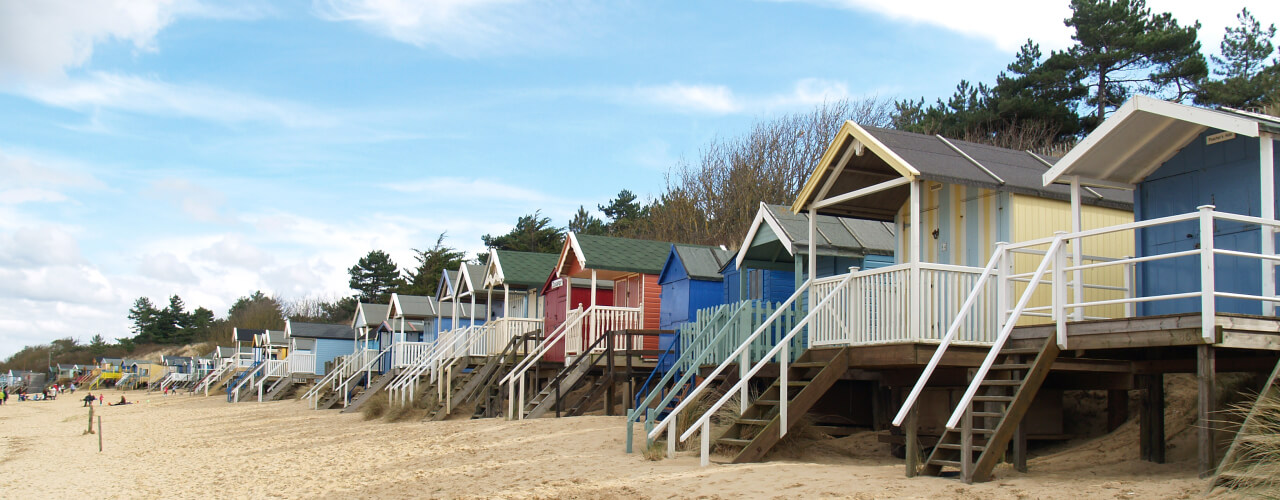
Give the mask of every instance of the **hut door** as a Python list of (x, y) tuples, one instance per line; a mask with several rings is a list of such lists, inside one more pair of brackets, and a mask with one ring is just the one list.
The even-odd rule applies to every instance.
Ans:
[[(1198, 186), (1198, 172), (1193, 171), (1160, 179), (1144, 182), (1141, 189), (1142, 218), (1149, 219), (1192, 212), (1201, 204)], [(1195, 259), (1163, 259), (1139, 264), (1140, 296), (1150, 296), (1192, 291), (1199, 288), (1199, 261)], [(1141, 230), (1138, 239), (1140, 246), (1139, 253), (1143, 255), (1157, 255), (1199, 248), (1199, 225), (1196, 220), (1181, 223), (1160, 225)], [(1182, 299), (1148, 302), (1139, 304), (1140, 315), (1152, 315), (1184, 313), (1199, 310), (1199, 298)]]

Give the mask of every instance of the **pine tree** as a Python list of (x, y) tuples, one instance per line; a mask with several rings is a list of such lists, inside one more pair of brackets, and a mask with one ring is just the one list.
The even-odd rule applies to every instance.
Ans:
[[(520, 217), (515, 226), (509, 233), (496, 237), (485, 234), (482, 239), (486, 246), (502, 250), (549, 253), (559, 251), (563, 238), (563, 234), (560, 228), (552, 226), (550, 218), (542, 216), (540, 210), (532, 214)], [(483, 262), (483, 256), (476, 259)]]
[(391, 293), (403, 284), (399, 269), (387, 253), (380, 250), (372, 250), (348, 271), (351, 277), (349, 287), (360, 292), (359, 299), (364, 302), (381, 303), (388, 301)]
[(567, 231), (577, 234), (600, 235), (607, 234), (607, 229), (603, 221), (586, 211), (584, 207), (580, 206), (574, 216), (569, 222), (567, 226)]
[(1195, 100), (1196, 104), (1225, 106), (1237, 108), (1257, 107), (1267, 104), (1268, 98), (1280, 98), (1280, 60), (1271, 58), (1276, 52), (1272, 40), (1277, 32), (1274, 23), (1263, 29), (1261, 23), (1245, 8), (1237, 16), (1238, 26), (1228, 28), (1220, 44), (1221, 55), (1210, 56), (1216, 67), (1213, 73), (1221, 79), (1207, 79), (1201, 86)]
[(416, 268), (407, 272), (407, 283), (400, 288), (397, 292), (410, 295), (435, 296), (441, 274), (446, 269), (457, 269), (465, 258), (465, 253), (444, 245), (446, 233), (441, 233), (433, 247), (426, 250), (413, 249), (418, 264)]
[(1067, 51), (1076, 74), (1090, 91), (1086, 102), (1094, 108), (1093, 124), (1101, 123), (1109, 110), (1116, 108), (1136, 92), (1153, 93), (1173, 91), (1168, 97), (1178, 102), (1194, 94), (1197, 83), (1207, 75), (1207, 63), (1201, 53), (1197, 35), (1200, 23), (1183, 27), (1168, 13), (1153, 14), (1143, 0), (1071, 0), (1072, 16), (1063, 22), (1075, 30), (1073, 38), (1077, 43)]
[(609, 204), (597, 207), (609, 220), (606, 227), (608, 234), (619, 236), (631, 236), (636, 225), (646, 214), (646, 207), (636, 201), (638, 197), (629, 190), (623, 188)]
[(140, 343), (149, 343), (155, 341), (156, 326), (160, 312), (147, 297), (138, 297), (129, 312), (128, 318), (133, 321), (132, 331), (134, 334), (134, 340)]

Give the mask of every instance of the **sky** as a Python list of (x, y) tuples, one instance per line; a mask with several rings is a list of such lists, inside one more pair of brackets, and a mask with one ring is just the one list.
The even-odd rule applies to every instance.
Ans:
[[(0, 357), (56, 338), (129, 337), (128, 308), (141, 295), (163, 305), (173, 293), (222, 317), (235, 299), (258, 290), (290, 299), (348, 296), (346, 270), (371, 249), (385, 250), (404, 268), (447, 231), (446, 244), (474, 253), (483, 249), (480, 235), (506, 233), (519, 216), (539, 210), (562, 227), (580, 205), (592, 210), (625, 188), (647, 197), (661, 192), (664, 172), (714, 138), (741, 134), (755, 121), (844, 98), (933, 99), (949, 95), (959, 80), (992, 81), (1028, 37), (1048, 51), (1070, 45), (1067, 1), (825, 0), (761, 1), (322, 0), (279, 2), (176, 0), (0, 0)], [(1186, 22), (1201, 21), (1201, 40), (1210, 52), (1245, 4), (1265, 23), (1280, 22), (1280, 2), (1149, 0), (1148, 5)]]

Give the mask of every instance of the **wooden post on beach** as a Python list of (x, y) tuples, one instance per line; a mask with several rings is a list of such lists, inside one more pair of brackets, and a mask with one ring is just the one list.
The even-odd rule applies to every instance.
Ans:
[(93, 422), (94, 418), (94, 411), (92, 406), (89, 406), (89, 414), (88, 429), (87, 434), (94, 434)]
[(99, 452), (102, 452), (103, 444), (101, 416), (98, 416), (98, 432), (97, 432), (99, 439)]

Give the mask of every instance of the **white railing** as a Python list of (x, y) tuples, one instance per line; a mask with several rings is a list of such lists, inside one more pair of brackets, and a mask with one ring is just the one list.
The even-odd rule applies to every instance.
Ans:
[[(791, 341), (827, 309), (833, 306), (833, 299), (841, 296), (839, 292), (847, 287), (854, 275), (846, 274), (834, 289), (829, 289), (825, 297), (811, 292), (809, 302), (818, 299), (807, 314), (788, 331), (767, 354), (742, 375), (739, 381), (703, 414), (679, 437), (679, 441), (684, 442), (695, 432), (701, 432), (701, 465), (709, 464), (710, 438), (710, 420), (723, 405), (735, 396), (740, 397), (740, 409), (745, 410), (750, 404), (748, 390), (751, 378), (765, 366), (776, 359), (780, 375), (779, 386), (779, 400), (780, 436), (785, 436), (788, 426), (789, 383), (788, 378)], [(814, 280), (806, 280), (789, 298), (728, 357), (723, 361), (664, 419), (660, 421), (648, 434), (648, 439), (655, 439), (665, 428), (668, 433), (668, 454), (673, 453), (676, 441), (676, 420), (691, 402), (696, 400), (717, 376), (731, 363), (744, 359), (751, 344), (797, 300), (802, 293), (813, 290)]]
[(237, 359), (237, 368), (249, 368), (253, 366), (254, 362), (253, 358), (246, 358), (241, 356), (237, 356), (236, 361)]
[(288, 353), (286, 360), (289, 365), (289, 373), (298, 373), (315, 374), (315, 369), (316, 355), (310, 352), (304, 351), (296, 351)]
[(211, 386), (221, 379), (235, 365), (233, 361), (229, 359), (221, 363), (211, 372), (202, 379), (193, 390), (192, 392), (200, 392), (202, 389), (207, 397)]
[[(849, 285), (836, 290), (844, 275), (814, 280), (814, 295), (823, 297), (835, 290), (834, 304), (813, 319), (809, 332), (810, 346), (837, 345), (860, 345), (878, 343), (940, 341), (964, 299), (973, 288), (982, 270), (977, 268), (926, 263), (897, 265), (868, 271), (854, 271)], [(970, 315), (957, 337), (964, 342), (989, 343), (994, 339), (997, 318), (994, 300), (984, 300), (985, 308)], [(920, 300), (919, 327), (913, 331), (909, 318), (912, 298)], [(920, 272), (920, 290), (913, 290), (911, 276), (914, 265)], [(994, 289), (988, 293), (990, 299), (994, 299)]]
[(479, 337), (471, 346), (470, 353), (474, 356), (488, 356), (500, 354), (513, 337), (526, 334), (542, 328), (543, 319), (503, 317), (486, 323), (480, 326), (477, 333)]
[(255, 381), (255, 375), (261, 374), (267, 365), (265, 362), (260, 364), (245, 375), (237, 385), (232, 389), (233, 402), (238, 403), (240, 390), (246, 385)]
[(428, 343), (427, 349), (420, 351), (416, 358), (410, 360), (404, 370), (399, 373), (388, 385), (386, 389), (389, 393), (390, 399), (394, 401), (399, 400), (403, 405), (408, 399), (405, 393), (410, 383), (418, 378), (431, 366), (430, 362), (433, 358), (440, 343), (438, 338), (437, 341)]
[(412, 365), (414, 361), (420, 359), (423, 354), (429, 351), (435, 342), (398, 342), (393, 344), (391, 349), (393, 353), (392, 364), (393, 368), (403, 368)]
[[(515, 366), (499, 383), (508, 385), (508, 404), (507, 419), (524, 419), (524, 404), (526, 400), (526, 374), (530, 368), (535, 367), (549, 351), (553, 349), (566, 338), (566, 332), (581, 332), (581, 321), (586, 315), (580, 307), (568, 311), (564, 322), (559, 325), (554, 331), (544, 337), (536, 350)], [(566, 355), (564, 360), (568, 361), (570, 357)]]
[(335, 358), (335, 364), (332, 370), (328, 371), (314, 386), (304, 393), (301, 399), (310, 399), (312, 409), (316, 409), (318, 405), (318, 399), (321, 393), (328, 390), (335, 389), (342, 375), (346, 370), (347, 365), (352, 362), (353, 357), (349, 355)]
[[(586, 347), (592, 345), (607, 332), (634, 329), (639, 329), (643, 323), (643, 310), (639, 308), (595, 305), (589, 308), (585, 314), (585, 318), (577, 323), (577, 328), (569, 331), (565, 334), (565, 360), (567, 365), (570, 361), (570, 356), (581, 354)], [(633, 341), (632, 345), (640, 345)]]
[[(337, 388), (343, 396), (343, 407), (349, 406), (350, 400), (350, 391), (351, 385), (363, 375), (366, 377), (366, 386), (372, 382), (372, 376), (377, 370), (376, 368), (382, 359), (389, 351), (378, 351), (370, 349), (365, 349), (356, 356), (357, 361), (364, 360), (354, 371), (339, 384)], [(351, 366), (355, 366), (353, 362)]]
[[(1251, 252), (1216, 248), (1214, 238), (1215, 221), (1259, 225), (1266, 239), (1272, 239), (1280, 221), (1213, 211), (1213, 206), (1201, 206), (1198, 212), (1171, 216), (1073, 233), (1058, 232), (1053, 237), (1012, 244), (1000, 243), (990, 262), (893, 421), (894, 425), (901, 425), (916, 402), (962, 321), (978, 300), (984, 282), (994, 279), (997, 296), (997, 306), (1003, 317), (997, 338), (947, 423), (949, 429), (956, 429), (973, 398), (1010, 334), (1023, 316), (1043, 312), (1054, 321), (1055, 342), (1060, 350), (1070, 349), (1070, 340), (1067, 334), (1067, 321), (1073, 319), (1094, 319), (1083, 314), (1086, 309), (1125, 305), (1124, 313), (1115, 316), (1130, 317), (1134, 314), (1131, 306), (1141, 303), (1198, 298), (1201, 320), (1202, 340), (1207, 343), (1217, 342), (1216, 317), (1218, 298), (1262, 302), (1264, 313), (1271, 313), (1275, 302), (1280, 302), (1275, 293), (1274, 267), (1279, 260), (1273, 246), (1263, 245), (1264, 252)], [(1069, 241), (1079, 246), (1085, 239), (1124, 232), (1135, 232), (1160, 226), (1198, 222), (1198, 248), (1137, 257), (1116, 259), (1080, 259), (1079, 263), (1068, 264), (1071, 255), (1066, 246)], [(1138, 296), (1131, 290), (1133, 265), (1173, 259), (1195, 259), (1200, 279), (1194, 290), (1174, 291), (1158, 295)], [(1263, 275), (1262, 288), (1257, 294), (1220, 291), (1215, 281), (1215, 259), (1221, 256), (1259, 260)], [(1097, 283), (1091, 289), (1122, 296), (1118, 298), (1090, 297), (1083, 291), (1089, 286), (1083, 283), (1085, 272), (1120, 267), (1126, 283), (1122, 287)], [(1013, 255), (1046, 245), (1048, 249), (1033, 273), (1013, 273)], [(1027, 306), (1042, 284), (1049, 286), (1050, 305), (1031, 307)], [(1027, 283), (1014, 308), (1009, 309), (1007, 305), (1014, 289), (1013, 284), (1025, 281)]]

